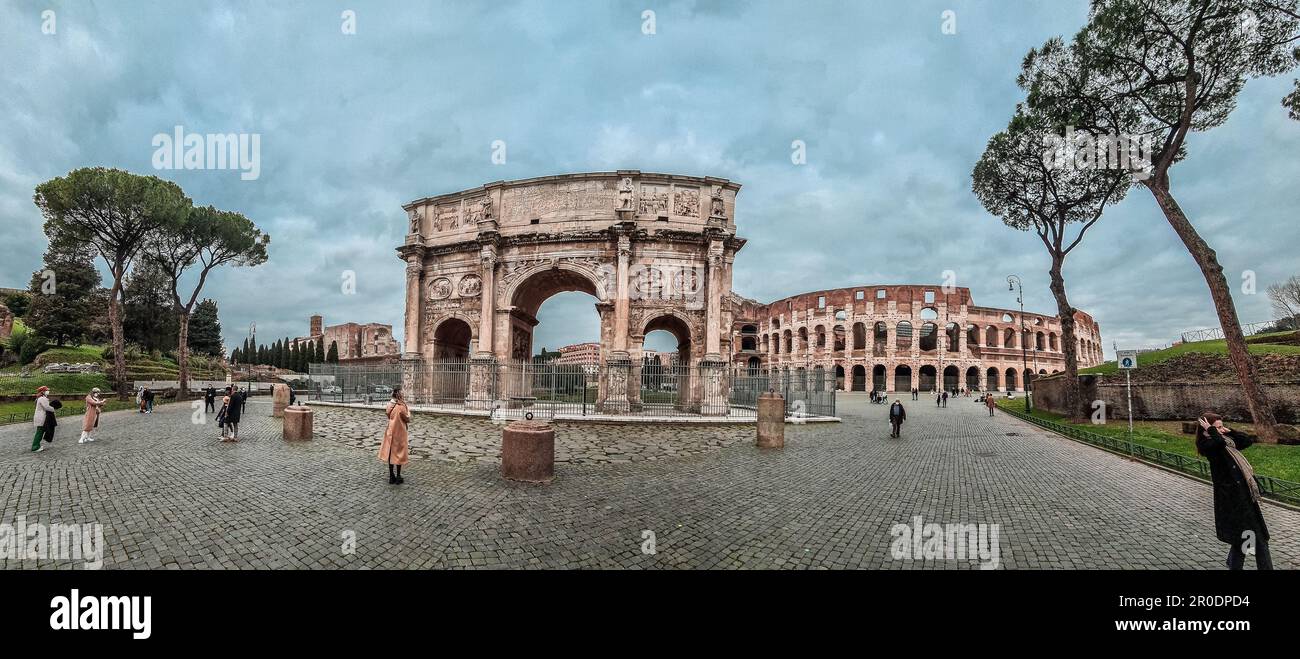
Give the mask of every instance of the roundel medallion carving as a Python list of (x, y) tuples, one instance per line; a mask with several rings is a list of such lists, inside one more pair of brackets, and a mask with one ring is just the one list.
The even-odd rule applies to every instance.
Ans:
[(459, 294), (463, 297), (474, 297), (480, 294), (482, 284), (480, 276), (474, 275), (467, 275), (460, 280), (459, 285)]
[(433, 300), (439, 300), (448, 298), (451, 294), (452, 290), (451, 283), (449, 279), (445, 277), (440, 277), (431, 281), (428, 287), (428, 299)]

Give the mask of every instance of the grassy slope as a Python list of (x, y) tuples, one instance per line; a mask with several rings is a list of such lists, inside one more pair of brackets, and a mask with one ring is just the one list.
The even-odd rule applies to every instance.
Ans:
[[(1185, 343), (1161, 350), (1139, 355), (1139, 365), (1154, 365), (1187, 353), (1199, 353), (1227, 355), (1227, 348), (1225, 340), (1212, 340), (1199, 342)], [(1252, 344), (1247, 347), (1251, 354), (1281, 354), (1300, 355), (1300, 346), (1275, 344)], [(1080, 374), (1113, 374), (1118, 372), (1117, 363), (1113, 361), (1089, 368), (1079, 370)], [(1275, 334), (1256, 335), (1248, 338), (1256, 340), (1268, 336), (1280, 336), (1294, 333), (1284, 332)]]
[[(41, 353), (38, 359), (39, 364), (60, 363), (101, 363), (106, 374), (42, 374), (39, 366), (32, 366), (32, 378), (0, 377), (0, 394), (29, 393), (39, 386), (44, 385), (61, 392), (87, 392), (94, 386), (108, 391), (110, 387), (106, 373), (111, 370), (112, 365), (101, 358), (104, 346), (96, 345), (83, 345), (75, 347), (53, 347)], [(173, 360), (165, 358), (155, 360), (147, 355), (127, 361), (127, 379), (132, 380), (174, 380), (178, 378), (178, 367)], [(225, 379), (224, 371), (210, 370), (197, 368), (192, 364), (190, 369), (191, 379)], [(21, 373), (21, 365), (13, 365), (0, 370), (4, 373)]]
[[(1259, 475), (1264, 475), (1300, 483), (1300, 446), (1290, 446), (1257, 444), (1242, 452)], [(1132, 441), (1137, 444), (1197, 458), (1193, 435), (1186, 435), (1173, 431), (1181, 422), (1157, 422), (1135, 421)], [(1085, 424), (1068, 424), (1062, 416), (1036, 409), (1033, 413), (1034, 417), (1068, 425), (1097, 434), (1117, 438), (1126, 438), (1128, 433), (1127, 421), (1118, 422), (1112, 421), (1104, 425)], [(1023, 399), (1012, 400), (998, 399), (998, 405), (1023, 413)], [(1250, 432), (1250, 424), (1228, 424), (1240, 430)]]

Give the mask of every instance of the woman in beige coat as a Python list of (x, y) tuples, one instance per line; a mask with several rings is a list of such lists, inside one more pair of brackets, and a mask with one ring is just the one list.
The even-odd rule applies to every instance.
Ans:
[(99, 397), (100, 392), (100, 388), (93, 388), (85, 398), (86, 409), (83, 419), (82, 431), (78, 443), (83, 444), (87, 442), (94, 442), (95, 440), (91, 434), (98, 425), (98, 420), (102, 410), (105, 401)]
[(411, 417), (400, 388), (395, 388), (392, 393), (392, 398), (386, 407), (387, 425), (378, 455), (379, 459), (388, 464), (390, 484), (400, 484), (404, 482), (401, 476), (401, 466), (408, 462), (408, 426)]

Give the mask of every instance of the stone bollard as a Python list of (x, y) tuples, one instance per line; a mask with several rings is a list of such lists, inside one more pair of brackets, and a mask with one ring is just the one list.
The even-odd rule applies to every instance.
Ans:
[(502, 435), (501, 464), (501, 474), (504, 479), (537, 483), (550, 483), (554, 477), (554, 430), (548, 423), (533, 421), (515, 421), (504, 427)]
[(289, 397), (289, 389), (288, 385), (278, 384), (272, 384), (273, 406), (273, 418), (282, 418), (285, 409), (288, 405)]
[(758, 448), (769, 448), (784, 449), (785, 413), (785, 401), (782, 395), (772, 392), (760, 394), (757, 404), (757, 437), (756, 444)]
[(287, 407), (283, 411), (283, 439), (287, 441), (304, 441), (313, 439), (313, 410), (307, 406), (296, 405)]

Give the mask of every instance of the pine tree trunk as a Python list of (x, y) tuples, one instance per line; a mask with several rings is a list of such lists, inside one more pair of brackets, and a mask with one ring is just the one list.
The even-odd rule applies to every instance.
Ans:
[(183, 399), (187, 396), (189, 376), (188, 367), (188, 345), (187, 341), (190, 316), (183, 308), (178, 311), (178, 347), (176, 352), (178, 368), (178, 399)]
[(1254, 365), (1250, 357), (1229, 287), (1215, 252), (1198, 234), (1171, 194), (1166, 183), (1148, 180), (1147, 185), (1165, 216), (1200, 268), (1210, 290), (1228, 350), (1229, 359), (1235, 370), (1255, 426), (1256, 433), (1262, 442), (1278, 443), (1276, 420), (1263, 390), (1258, 384)]
[(114, 282), (110, 290), (108, 312), (111, 331), (114, 359), (113, 372), (116, 392), (120, 400), (127, 400), (127, 388), (125, 380), (126, 372), (124, 349), (124, 338), (123, 321), (119, 304), (119, 298), (122, 287), (121, 278), (115, 273)]
[(1078, 364), (1075, 328), (1074, 308), (1069, 303), (1062, 274), (1063, 256), (1054, 254), (1050, 273), (1050, 289), (1055, 299), (1061, 326), (1061, 347), (1065, 362), (1065, 376), (1067, 383), (1064, 393), (1065, 397), (1064, 406), (1067, 411), (1067, 417), (1072, 419), (1083, 415), (1078, 377)]

